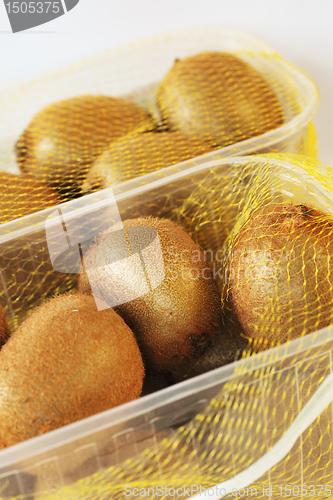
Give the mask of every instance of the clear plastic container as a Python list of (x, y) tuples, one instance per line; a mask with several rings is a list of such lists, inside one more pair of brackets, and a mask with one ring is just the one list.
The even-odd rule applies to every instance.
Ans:
[(90, 59), (48, 74), (24, 85), (15, 86), (2, 92), (0, 96), (0, 107), (2, 119), (0, 126), (0, 168), (9, 171), (17, 171), (13, 148), (15, 143), (34, 115), (44, 107), (59, 100), (85, 94), (105, 94), (113, 96), (121, 96), (133, 100), (146, 107), (158, 117), (154, 92), (158, 83), (172, 66), (175, 58), (181, 58), (205, 51), (227, 51), (235, 54), (254, 67), (273, 88), (284, 111), (285, 123), (278, 128), (261, 135), (215, 151), (208, 158), (212, 159), (253, 153), (284, 152), (304, 154), (316, 157), (316, 140), (312, 122), (319, 104), (318, 90), (312, 80), (298, 68), (283, 59), (264, 43), (247, 33), (216, 27), (191, 29), (159, 36), (103, 53)]
[[(222, 424), (222, 420), (207, 420), (204, 437), (195, 435), (185, 443), (198, 457), (194, 479), (205, 481), (204, 464), (199, 462), (204, 446), (215, 446), (218, 453), (222, 445), (232, 461), (238, 450), (250, 458), (239, 466), (246, 468), (274, 445), (301, 411), (305, 403), (330, 373), (332, 368), (333, 331), (331, 327), (249, 358), (241, 360), (110, 410), (0, 451), (0, 482), (1, 494), (4, 498), (24, 494), (31, 498), (44, 498), (41, 492), (45, 490), (51, 492), (70, 485), (99, 471), (105, 471), (137, 456), (148, 447), (152, 461), (159, 468), (159, 484), (165, 484), (164, 471), (165, 463), (161, 459), (161, 443), (163, 439), (171, 440), (181, 428), (189, 428), (198, 414), (207, 415), (210, 406), (222, 400), (226, 393), (231, 399), (247, 387), (254, 387), (244, 396), (250, 424), (246, 428), (246, 438), (263, 445), (252, 448), (241, 443), (236, 424), (232, 433), (236, 440), (217, 441), (216, 426)], [(318, 167), (313, 173), (296, 165), (292, 158), (244, 157), (214, 161), (195, 166), (185, 165), (183, 171), (174, 173), (172, 168), (149, 175), (144, 186), (139, 178), (114, 188), (115, 198), (122, 220), (140, 214), (168, 215), (197, 188), (198, 184), (208, 182), (210, 177), (222, 176), (230, 179), (230, 190), (235, 182), (235, 172), (242, 173), (242, 169), (265, 162), (269, 167), (264, 178), (259, 179), (262, 189), (273, 184), (279, 189), (268, 193), (272, 200), (288, 201), (311, 204), (333, 215), (333, 195), (327, 182), (330, 170)], [(53, 267), (46, 259), (46, 251), (39, 253), (34, 249), (35, 241), (44, 248), (46, 239), (45, 221), (54, 212), (54, 208), (0, 226), (0, 257), (5, 257), (10, 247), (16, 254), (24, 248), (25, 259), (31, 258), (29, 252), (43, 257), (43, 265)], [(323, 471), (317, 456), (311, 459), (308, 441), (300, 436), (294, 452), (301, 453), (303, 462), (295, 461), (293, 481), (301, 484), (308, 466)], [(80, 214), (97, 215), (108, 201), (105, 190), (80, 199)], [(7, 304), (6, 313), (12, 324), (20, 321), (26, 312), (34, 306), (32, 297), (22, 298), (19, 311), (15, 302)], [(109, 479), (110, 494), (88, 497), (79, 486), (66, 496), (61, 491), (53, 498), (119, 498), (112, 491), (121, 479), (116, 474), (114, 480)], [(332, 434), (326, 433), (324, 441), (318, 437), (323, 460), (332, 468), (331, 456), (326, 455), (332, 446)], [(281, 473), (277, 476), (276, 468), (264, 476), (269, 483), (276, 476), (275, 487), (291, 478)], [(270, 377), (279, 384), (276, 390), (267, 393), (267, 381)], [(172, 446), (173, 459), (185, 460), (179, 448)], [(242, 407), (236, 407), (234, 417), (241, 420), (244, 416)], [(137, 481), (145, 478), (145, 472), (136, 470), (133, 474)], [(327, 422), (327, 411), (315, 422)], [(8, 286), (10, 277), (3, 275), (3, 283)], [(261, 430), (252, 423), (266, 422)], [(323, 478), (312, 474), (313, 482)], [(70, 204), (59, 205), (63, 212)], [(213, 445), (209, 438), (211, 430), (214, 435)], [(245, 186), (250, 180), (245, 176), (243, 180)], [(218, 464), (218, 456), (211, 459)], [(256, 400), (260, 396), (259, 410)], [(290, 469), (288, 463), (282, 471)], [(284, 403), (288, 411), (283, 413)], [(305, 395), (300, 399), (302, 390)]]

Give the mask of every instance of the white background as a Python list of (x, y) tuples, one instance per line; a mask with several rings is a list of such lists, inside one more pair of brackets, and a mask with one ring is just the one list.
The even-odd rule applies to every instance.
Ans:
[(65, 15), (53, 21), (22, 33), (12, 34), (6, 12), (4, 3), (0, 0), (0, 87), (8, 87), (12, 83), (31, 79), (45, 72), (79, 60), (110, 48), (157, 34), (188, 27), (216, 25), (243, 29), (257, 36), (267, 43), (285, 58), (304, 69), (317, 83), (321, 96), (321, 105), (315, 121), (319, 140), (319, 159), (333, 167), (333, 0), (115, 0), (81, 0), (75, 8)]

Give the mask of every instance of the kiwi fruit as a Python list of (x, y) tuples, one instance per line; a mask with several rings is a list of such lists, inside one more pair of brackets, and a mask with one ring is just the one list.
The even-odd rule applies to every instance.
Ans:
[(51, 299), (35, 309), (12, 335), (0, 352), (0, 381), (1, 409), (0, 448), (4, 448), (132, 400), (140, 396), (144, 374), (142, 358), (133, 333), (116, 312), (110, 308), (98, 312), (93, 297), (81, 294), (66, 294)]
[(294, 339), (327, 326), (333, 322), (333, 280), (331, 260), (333, 255), (333, 218), (320, 210), (301, 204), (277, 203), (256, 210), (238, 232), (235, 238), (230, 258), (227, 281), (228, 287), (227, 303), (231, 308), (240, 324), (244, 334), (251, 342), (254, 348), (259, 350)]
[(179, 365), (174, 371), (178, 380), (185, 380), (202, 374), (234, 362), (242, 358), (242, 356), (250, 354), (248, 341), (243, 335), (242, 329), (236, 319), (227, 311), (223, 311), (221, 334), (215, 336), (211, 343), (198, 359), (194, 360), (191, 364), (185, 365)]
[(83, 95), (54, 103), (38, 112), (17, 141), (15, 148), (17, 161), (21, 170), (56, 187), (66, 197), (76, 196), (81, 193), (80, 186), (93, 160), (103, 152), (111, 142), (135, 130), (144, 130), (154, 128), (154, 122), (149, 112), (137, 104), (120, 99), (102, 95)]
[(134, 134), (126, 136), (111, 144), (109, 148), (101, 155), (96, 160), (89, 171), (83, 185), (83, 191), (85, 192), (100, 188), (105, 188), (117, 183), (121, 183), (130, 179), (154, 172), (161, 169), (206, 153), (214, 149), (207, 144), (196, 138), (187, 137), (177, 132), (167, 132), (161, 133), (149, 132), (142, 134)]
[[(143, 294), (116, 306), (115, 310), (121, 315), (135, 334), (148, 370), (173, 376), (175, 381), (183, 380), (183, 376), (176, 376), (181, 364), (184, 372), (211, 344), (215, 336), (221, 335), (221, 300), (219, 290), (207, 265), (202, 250), (181, 227), (166, 219), (148, 217), (124, 221), (123, 226), (130, 249), (135, 247), (148, 248), (149, 242), (149, 232), (143, 229), (154, 229), (158, 235), (164, 262), (164, 278), (159, 285)], [(87, 251), (84, 257), (85, 269), (89, 268), (89, 281), (86, 273), (79, 274), (78, 291), (91, 294), (91, 287), (95, 295), (110, 305), (114, 302), (115, 288), (126, 289), (136, 292), (142, 285), (137, 271), (129, 269), (128, 259), (124, 258), (110, 265), (105, 265), (105, 256), (110, 259), (110, 254), (120, 252), (120, 248), (114, 248), (112, 241), (115, 235), (107, 231), (100, 235)], [(160, 270), (157, 265), (157, 260), (161, 259), (155, 246), (144, 270), (150, 284), (160, 277)]]
[(272, 88), (254, 68), (231, 53), (217, 52), (204, 52), (181, 60), (177, 59), (165, 77), (160, 83), (157, 90), (157, 104), (166, 126), (171, 130), (177, 130), (183, 134), (209, 141), (213, 144), (222, 147), (259, 135), (276, 128), (283, 124), (283, 112), (278, 100)]
[(32, 176), (27, 174), (16, 175), (8, 172), (0, 172), (0, 187), (1, 191), (0, 200), (0, 224), (5, 223), (59, 204), (61, 200), (56, 190), (40, 180), (38, 180)]

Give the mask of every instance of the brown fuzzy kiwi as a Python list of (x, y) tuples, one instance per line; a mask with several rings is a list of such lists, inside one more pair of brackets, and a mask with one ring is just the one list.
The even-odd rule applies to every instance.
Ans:
[(56, 190), (41, 180), (38, 180), (32, 176), (27, 174), (16, 175), (11, 173), (0, 172), (0, 188), (1, 192), (0, 199), (0, 224), (34, 213), (61, 203), (61, 200)]
[(68, 294), (51, 299), (35, 309), (14, 333), (0, 352), (0, 385), (1, 405), (0, 448), (4, 448), (132, 400), (140, 396), (144, 374), (142, 358), (133, 333), (116, 312), (109, 308), (102, 311), (97, 311), (94, 298), (83, 294), (72, 295)]
[(283, 124), (283, 111), (273, 90), (258, 72), (247, 63), (230, 53), (216, 52), (205, 52), (181, 60), (177, 60), (159, 85), (157, 92), (157, 102), (164, 121), (171, 130), (177, 130), (186, 135), (198, 137), (202, 140), (206, 140), (223, 147), (262, 134)]
[(269, 205), (256, 211), (237, 234), (231, 256), (228, 281), (229, 294), (228, 300), (245, 334), (252, 342), (256, 349), (263, 349), (320, 329), (333, 323), (333, 278), (331, 261), (333, 256), (333, 218), (321, 211), (307, 205), (282, 203)]
[[(208, 348), (215, 337), (221, 334), (221, 310), (220, 293), (201, 249), (181, 227), (166, 219), (148, 217), (124, 221), (127, 240), (135, 227), (155, 228), (159, 237), (164, 261), (165, 277), (159, 285), (144, 295), (116, 307), (116, 311), (120, 314), (136, 335), (138, 343), (148, 368), (152, 370), (171, 373), (177, 381), (183, 379), (176, 374), (181, 364), (184, 371)], [(80, 274), (78, 285), (79, 292), (90, 293), (90, 283), (96, 295), (107, 303), (112, 301), (114, 290), (110, 285), (110, 280), (118, 279), (121, 286), (136, 288), (138, 277), (133, 274), (132, 283), (124, 283), (124, 275), (126, 275), (126, 259), (117, 262), (116, 279), (114, 269), (105, 264), (105, 256), (114, 251), (110, 245), (110, 233), (107, 231), (98, 237), (85, 256), (83, 263), (91, 269), (89, 283), (86, 274)], [(152, 268), (149, 273), (154, 273), (156, 269)]]
[(207, 372), (234, 362), (240, 359), (244, 354), (249, 353), (248, 345), (248, 341), (244, 338), (242, 330), (236, 318), (230, 315), (228, 311), (223, 313), (223, 325), (221, 330), (221, 334), (215, 336), (211, 344), (202, 354), (200, 358), (185, 366), (179, 365), (175, 371), (178, 380), (187, 379)]
[(154, 122), (148, 111), (132, 102), (128, 102), (122, 99), (101, 95), (84, 95), (57, 102), (41, 110), (32, 120), (16, 143), (16, 154), (18, 163), (22, 171), (29, 173), (40, 180), (44, 180), (69, 196), (79, 190), (78, 184), (82, 182), (91, 164), (109, 145), (113, 141), (135, 130), (151, 130), (154, 126)]
[(138, 177), (204, 154), (214, 149), (206, 143), (196, 138), (187, 137), (177, 132), (167, 132), (161, 133), (151, 132), (142, 134), (128, 136), (120, 139), (111, 145), (94, 163), (88, 173), (85, 181), (83, 185), (83, 191), (86, 192), (98, 188), (105, 188), (113, 184), (123, 182), (132, 178)]

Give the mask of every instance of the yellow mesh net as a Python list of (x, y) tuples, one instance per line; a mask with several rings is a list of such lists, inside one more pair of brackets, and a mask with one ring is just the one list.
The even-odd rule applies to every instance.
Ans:
[[(284, 195), (289, 186), (284, 187), (280, 177), (276, 177), (267, 165), (259, 163), (255, 170), (250, 159), (246, 167), (233, 172), (234, 178), (232, 184), (225, 178), (207, 177), (189, 197), (179, 211), (180, 219), (185, 218), (187, 227), (205, 249), (209, 241), (211, 264), (224, 292), (225, 309), (237, 309), (246, 336), (253, 341), (265, 343), (265, 347), (314, 331), (330, 324), (332, 319), (330, 306), (332, 293), (330, 260), (332, 240), (332, 217), (317, 209), (318, 204), (308, 196), (308, 202), (302, 203), (297, 198)], [(315, 164), (304, 158), (303, 165), (310, 166), (315, 172)], [(224, 246), (223, 256), (219, 250)], [(291, 183), (289, 189), (295, 191)]]
[[(203, 161), (249, 153), (290, 152), (316, 157), (317, 151), (316, 138), (312, 120), (318, 105), (318, 93), (314, 83), (301, 70), (284, 60), (265, 44), (245, 33), (217, 28), (184, 31), (159, 37), (106, 53), (3, 93), (0, 104), (3, 119), (0, 125), (0, 169), (4, 171), (0, 176), (1, 196), (1, 223), (15, 220), (96, 190), (116, 185), (137, 177), (170, 167), (180, 172)], [(67, 289), (71, 281), (68, 275), (54, 276), (43, 237), (34, 235), (33, 245), (28, 236), (19, 251), (9, 243), (0, 256), (4, 286), (0, 294), (0, 304), (10, 311), (12, 324), (17, 325), (22, 300), (31, 300), (31, 304)], [(166, 211), (177, 206), (171, 191), (165, 195), (168, 200)], [(182, 108), (185, 121), (173, 113)], [(185, 187), (179, 195), (181, 200), (189, 195)], [(144, 176), (142, 185), (148, 181)]]
[[(229, 281), (225, 280), (240, 233), (254, 212), (273, 204), (290, 203), (330, 211), (331, 170), (309, 159), (288, 157), (269, 157), (269, 153), (288, 152), (317, 157), (317, 142), (312, 120), (318, 104), (318, 90), (307, 76), (256, 39), (233, 31), (211, 29), (179, 33), (108, 53), (5, 93), (0, 103), (3, 120), (0, 126), (0, 160), (2, 197), (0, 226), (0, 302), (12, 331), (19, 325), (30, 311), (48, 297), (76, 289), (77, 275), (57, 272), (51, 262), (45, 232), (45, 220), (55, 205), (110, 186), (114, 187), (135, 178), (136, 196), (119, 198), (118, 204), (122, 219), (146, 215), (166, 217), (183, 225), (207, 253), (209, 263), (223, 293), (222, 307), (226, 315), (231, 309)], [(282, 436), (307, 400), (330, 370), (330, 349), (318, 346), (300, 361), (285, 357), (257, 369), (246, 368), (198, 406), (192, 400), (189, 413), (155, 426), (152, 415), (138, 430), (118, 429), (119, 437), (108, 436), (110, 443), (93, 453), (91, 444), (73, 453), (17, 466), (24, 472), (0, 471), (0, 497), (7, 498), (23, 494), (22, 498), (124, 498), (124, 486), (143, 488), (160, 486), (181, 487), (185, 484), (206, 487), (218, 484), (242, 471), (254, 462)], [(327, 481), (331, 443), (328, 437), (330, 421), (328, 414), (313, 424), (292, 452), (291, 458), (271, 469), (258, 484), (258, 496), (265, 496), (261, 488), (297, 481)], [(299, 314), (311, 307), (310, 320), (302, 324), (300, 333), (308, 333), (331, 322), (331, 312), (326, 308), (331, 293), (329, 264), (326, 258), (326, 275), (317, 280), (312, 296), (306, 287)], [(261, 339), (277, 325), (280, 303), (275, 301), (260, 310), (257, 336)], [(245, 158), (228, 163), (218, 159), (264, 152), (266, 157)], [(225, 89), (218, 95), (217, 76), (224, 64)], [(303, 252), (311, 251), (321, 234), (314, 236)], [(317, 182), (313, 192), (307, 187), (306, 174)], [(296, 315), (294, 303), (287, 300), (287, 314)], [(326, 221), (323, 260), (329, 249)], [(320, 303), (320, 289), (325, 281), (326, 302)], [(184, 124), (176, 112), (182, 107), (187, 120)], [(206, 161), (216, 162), (209, 168), (199, 168)], [(277, 338), (265, 340), (269, 345), (279, 343)], [(242, 323), (243, 338), (251, 338)], [(164, 490), (163, 498), (178, 497)], [(310, 256), (316, 269), (316, 252)], [(322, 324), (321, 319), (324, 310), (328, 311)], [(149, 189), (151, 179), (157, 186)], [(180, 75), (174, 74), (181, 64)]]
[[(245, 33), (217, 28), (190, 30), (158, 37), (106, 53), (4, 93), (0, 100), (1, 113), (4, 118), (0, 128), (0, 168), (12, 172), (20, 170), (55, 189), (62, 201), (102, 188), (207, 154), (223, 157), (252, 153), (287, 152), (316, 156), (315, 136), (312, 121), (318, 106), (318, 90), (309, 77), (293, 65), (283, 59), (265, 44)], [(40, 208), (47, 206), (40, 197)], [(36, 192), (31, 188), (30, 199)]]
[[(273, 154), (216, 161), (193, 168), (191, 172), (165, 178), (128, 199), (118, 199), (118, 206), (123, 220), (141, 213), (141, 207), (154, 216), (165, 216), (183, 225), (201, 245), (222, 291), (222, 309), (230, 308), (240, 314), (230, 295), (236, 296), (228, 270), (242, 239), (256, 243), (243, 251), (255, 256), (269, 229), (270, 243), (264, 248), (272, 252), (256, 261), (257, 268), (250, 281), (253, 286), (260, 281), (267, 266), (278, 286), (266, 287), (263, 305), (250, 306), (250, 311), (258, 309), (256, 334), (269, 341), (263, 347), (288, 339), (280, 334), (296, 330), (300, 339), (241, 360), (209, 375), (200, 383), (193, 378), (187, 392), (172, 393), (169, 404), (159, 401), (152, 404), (135, 423), (126, 417), (85, 439), (78, 439), (71, 449), (53, 449), (49, 455), (17, 464), (15, 470), (5, 471), (0, 477), (3, 498), (14, 498), (5, 491), (27, 492), (19, 498), (66, 499), (113, 499), (139, 496), (149, 498), (188, 498), (209, 488), (215, 488), (216, 498), (224, 496), (225, 481), (233, 479), (232, 498), (259, 497), (332, 498), (332, 395), (326, 395), (321, 409), (318, 395), (306, 424), (297, 425), (282, 454), (276, 451), (274, 460), (267, 470), (258, 461), (276, 445), (282, 446), (282, 440), (297, 417), (302, 418), (306, 405), (332, 372), (332, 328), (305, 336), (332, 323), (330, 250), (333, 233), (332, 169), (304, 156)], [(255, 480), (243, 483), (238, 475), (253, 466)], [(288, 275), (271, 272), (283, 265)], [(32, 305), (28, 298), (24, 303), (25, 314)], [(287, 283), (296, 277), (298, 290)], [(278, 259), (274, 259), (274, 250), (279, 250)], [(252, 289), (246, 291), (250, 303)], [(250, 226), (259, 220), (255, 230)], [(300, 231), (308, 236), (300, 239)], [(282, 233), (282, 245), (278, 245)]]

